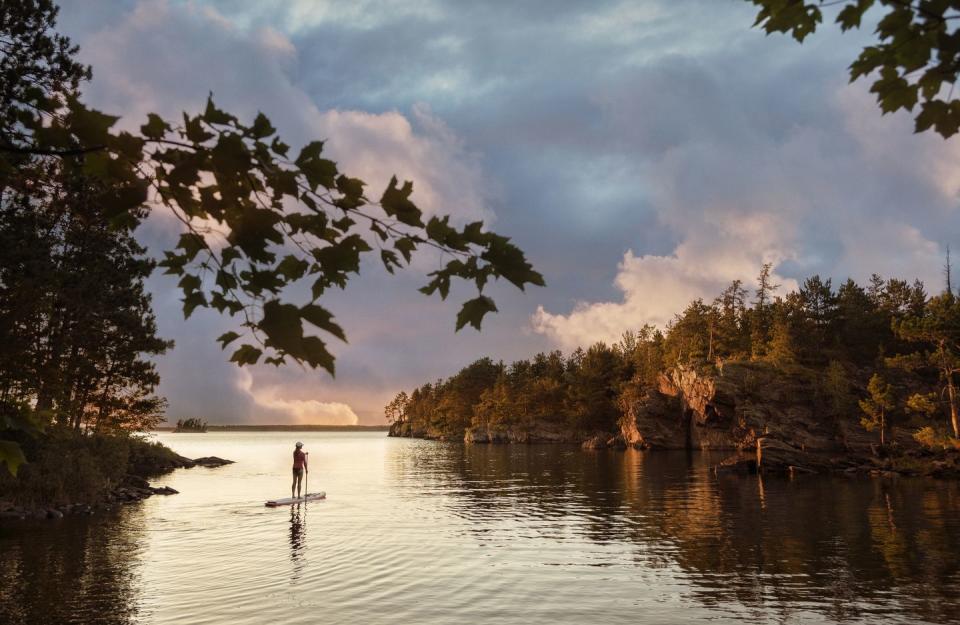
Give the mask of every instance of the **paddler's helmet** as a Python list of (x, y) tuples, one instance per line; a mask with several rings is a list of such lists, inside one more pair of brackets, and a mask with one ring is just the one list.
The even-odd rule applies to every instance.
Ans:
[(303, 443), (299, 441), (297, 441), (295, 445), (297, 449), (303, 447)]

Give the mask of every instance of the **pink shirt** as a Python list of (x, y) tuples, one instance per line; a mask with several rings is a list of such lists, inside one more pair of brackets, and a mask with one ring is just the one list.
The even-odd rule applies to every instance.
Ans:
[(296, 449), (293, 453), (293, 469), (301, 469), (307, 467), (307, 460), (306, 455), (301, 449)]

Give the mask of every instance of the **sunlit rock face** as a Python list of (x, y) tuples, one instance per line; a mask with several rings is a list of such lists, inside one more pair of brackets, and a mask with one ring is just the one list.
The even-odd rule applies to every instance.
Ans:
[(757, 440), (764, 437), (784, 441), (802, 451), (826, 452), (869, 447), (869, 437), (857, 426), (855, 416), (836, 418), (826, 413), (809, 373), (799, 370), (793, 373), (762, 363), (729, 363), (719, 369), (707, 372), (689, 367), (676, 367), (659, 376), (657, 388), (648, 390), (626, 406), (620, 429), (624, 438), (633, 447), (651, 449), (754, 450)]
[(685, 449), (689, 446), (687, 422), (684, 418), (684, 403), (675, 395), (668, 395), (651, 388), (629, 404), (626, 414), (620, 419), (621, 433), (627, 445), (642, 449)]

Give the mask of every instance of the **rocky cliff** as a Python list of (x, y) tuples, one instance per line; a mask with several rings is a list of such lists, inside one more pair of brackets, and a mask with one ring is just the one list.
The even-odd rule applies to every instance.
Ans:
[[(575, 430), (562, 423), (543, 421), (536, 421), (531, 423), (478, 426), (468, 428), (465, 433), (464, 441), (468, 443), (567, 443), (580, 444), (590, 440), (595, 436), (602, 435), (602, 433)], [(604, 439), (609, 438), (609, 433)]]
[(800, 367), (780, 368), (764, 362), (728, 363), (718, 370), (711, 367), (677, 367), (660, 374), (654, 387), (627, 388), (622, 394), (618, 432), (577, 431), (562, 421), (531, 420), (518, 417), (515, 422), (468, 427), (453, 431), (405, 422), (392, 425), (389, 435), (478, 443), (578, 443), (585, 449), (615, 449), (627, 447), (648, 450), (726, 450), (732, 454), (717, 466), (717, 471), (782, 472), (792, 473), (842, 471), (850, 473), (960, 475), (960, 451), (933, 452), (922, 449), (912, 436), (915, 427), (892, 427), (888, 433), (889, 447), (878, 449), (878, 434), (865, 431), (859, 423), (860, 412), (854, 407), (846, 415), (835, 415), (823, 393), (823, 383), (817, 371)]
[[(461, 432), (452, 432), (428, 426), (420, 426), (406, 422), (399, 422), (391, 425), (387, 436), (420, 438), (434, 440), (463, 441), (467, 443), (484, 444), (516, 443), (520, 444), (541, 443), (561, 443), (580, 444), (602, 433), (573, 430), (564, 424), (545, 421), (525, 422), (523, 423), (510, 423), (469, 427)], [(608, 434), (604, 441), (612, 435)]]
[(787, 374), (767, 365), (743, 363), (726, 365), (720, 373), (705, 373), (692, 368), (678, 367), (661, 374), (656, 389), (650, 389), (629, 405), (621, 421), (622, 432), (628, 443), (638, 448), (665, 449), (740, 450), (753, 447), (757, 439), (767, 436), (787, 441), (802, 449), (828, 451), (842, 448), (846, 424), (825, 416), (818, 410), (813, 385), (804, 375)]
[(416, 438), (432, 440), (440, 440), (457, 441), (462, 440), (463, 435), (432, 426), (415, 424), (405, 421), (402, 422), (398, 421), (391, 424), (388, 432), (388, 436), (393, 437), (401, 437)]
[[(729, 450), (737, 453), (720, 465), (720, 469), (812, 471), (871, 466), (876, 436), (866, 432), (858, 425), (858, 415), (832, 416), (825, 407), (826, 401), (816, 393), (818, 386), (809, 371), (801, 369), (786, 371), (764, 363), (731, 363), (716, 371), (705, 371), (687, 367), (678, 367), (661, 374), (656, 388), (647, 389), (628, 402), (620, 422), (622, 437), (628, 445), (641, 449), (674, 449)], [(901, 450), (909, 451), (918, 447), (907, 429), (892, 428), (891, 438)]]

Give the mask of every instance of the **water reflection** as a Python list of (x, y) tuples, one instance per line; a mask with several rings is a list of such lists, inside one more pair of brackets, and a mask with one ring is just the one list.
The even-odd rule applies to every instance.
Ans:
[(49, 623), (82, 623), (94, 625), (123, 625), (137, 621), (136, 602), (138, 581), (134, 572), (141, 557), (142, 511), (130, 506), (115, 514), (93, 518), (83, 518), (22, 528), (15, 526), (0, 527), (0, 623), (11, 625), (43, 625)]
[(301, 578), (305, 562), (303, 556), (306, 543), (306, 511), (307, 507), (305, 504), (298, 503), (291, 505), (290, 516), (290, 532), (289, 539), (291, 551), (292, 572), (291, 573), (291, 582), (296, 582)]
[(539, 623), (904, 623), (957, 621), (960, 581), (960, 483), (917, 480), (892, 481), (836, 478), (782, 479), (713, 475), (708, 468), (715, 459), (699, 454), (597, 452), (552, 446), (475, 447), (365, 435), (316, 434), (311, 447), (325, 450), (318, 465), (331, 500), (283, 509), (264, 508), (262, 500), (276, 493), (276, 475), (286, 475), (289, 434), (210, 433), (201, 438), (169, 437), (186, 456), (223, 455), (239, 461), (222, 469), (178, 471), (167, 479), (181, 494), (126, 507), (115, 516), (0, 529), (0, 624), (82, 623), (172, 625), (180, 623), (258, 625), (266, 620), (305, 625), (318, 622), (371, 624), (477, 622), (516, 625)]
[(583, 549), (576, 541), (594, 544), (590, 559), (593, 566), (639, 566), (657, 570), (679, 569), (687, 595), (708, 608), (735, 613), (740, 618), (791, 620), (814, 614), (840, 622), (885, 616), (934, 622), (954, 622), (960, 612), (960, 598), (955, 591), (960, 585), (960, 487), (957, 483), (917, 479), (879, 480), (839, 477), (808, 477), (796, 480), (750, 476), (716, 476), (708, 469), (715, 460), (705, 454), (625, 452), (584, 453), (576, 449), (547, 446), (460, 446), (435, 444), (392, 457), (392, 472), (402, 489), (447, 492), (450, 511), (466, 520), (465, 527), (479, 542), (506, 545), (520, 532), (530, 537), (567, 542), (571, 552)]

